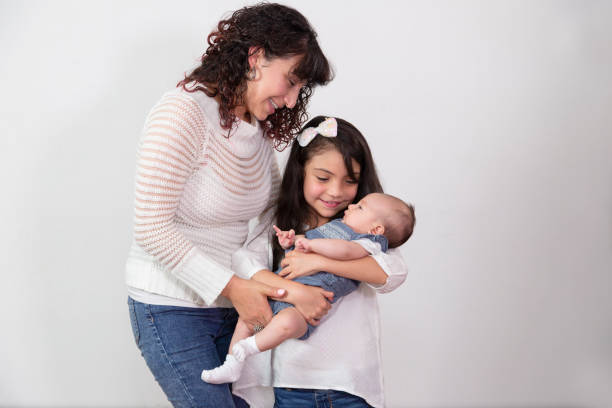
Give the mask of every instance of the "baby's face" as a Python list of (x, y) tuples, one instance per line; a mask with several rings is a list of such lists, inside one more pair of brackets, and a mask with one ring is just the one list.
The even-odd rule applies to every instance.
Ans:
[(345, 212), (343, 219), (343, 222), (354, 230), (355, 232), (364, 234), (369, 232), (377, 225), (382, 225), (382, 219), (381, 214), (383, 214), (384, 208), (384, 201), (380, 195), (370, 194), (366, 196), (356, 204), (350, 204)]

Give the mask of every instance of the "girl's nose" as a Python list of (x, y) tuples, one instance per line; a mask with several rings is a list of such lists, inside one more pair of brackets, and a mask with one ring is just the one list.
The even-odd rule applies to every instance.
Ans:
[(327, 191), (328, 194), (332, 197), (339, 197), (341, 194), (342, 189), (340, 187), (337, 183), (331, 183), (328, 188)]

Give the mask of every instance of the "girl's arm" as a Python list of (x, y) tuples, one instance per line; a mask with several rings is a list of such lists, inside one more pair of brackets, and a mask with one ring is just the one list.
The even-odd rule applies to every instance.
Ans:
[(307, 276), (322, 271), (328, 272), (336, 275), (376, 285), (381, 285), (385, 283), (387, 276), (384, 272), (372, 257), (364, 257), (359, 259), (349, 260), (339, 260), (331, 258), (315, 253), (306, 253), (298, 251), (290, 251), (281, 262), (283, 269), (282, 273), (285, 278), (292, 279), (302, 276)]
[(288, 273), (287, 277), (291, 279), (298, 276), (306, 276), (322, 270), (337, 275), (367, 283), (379, 293), (387, 293), (397, 288), (406, 280), (407, 268), (398, 248), (388, 250), (386, 254), (381, 252), (360, 259), (345, 261), (330, 259), (318, 254), (306, 253), (291, 251), (286, 255), (281, 264)]

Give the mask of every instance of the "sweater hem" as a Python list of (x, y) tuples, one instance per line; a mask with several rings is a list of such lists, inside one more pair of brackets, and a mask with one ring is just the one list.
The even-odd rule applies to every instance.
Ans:
[(125, 283), (129, 286), (152, 293), (183, 300), (199, 305), (213, 307), (222, 307), (229, 308), (234, 307), (228, 298), (219, 295), (214, 302), (208, 304), (193, 290), (174, 276), (172, 273), (164, 269), (160, 264), (143, 260), (128, 258), (126, 265), (125, 276)]

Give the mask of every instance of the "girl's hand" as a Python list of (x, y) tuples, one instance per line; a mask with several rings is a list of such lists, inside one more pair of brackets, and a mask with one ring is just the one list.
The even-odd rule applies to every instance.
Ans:
[(294, 279), (301, 276), (307, 276), (312, 275), (322, 270), (323, 270), (322, 265), (324, 258), (320, 255), (313, 253), (306, 253), (294, 250), (287, 253), (281, 263), (282, 270), (279, 273), (279, 275), (288, 279)]
[(282, 301), (287, 292), (283, 289), (274, 288), (263, 283), (252, 280), (246, 280), (233, 275), (228, 283), (222, 292), (222, 295), (230, 299), (240, 316), (251, 331), (254, 325), (265, 326), (273, 316), (268, 301), (268, 296)]
[(326, 291), (321, 288), (317, 287), (299, 284), (295, 282), (296, 287), (291, 289), (284, 301), (292, 303), (309, 324), (316, 326), (320, 323), (320, 319), (325, 316), (331, 307), (330, 301), (332, 301), (334, 296), (333, 292)]
[(311, 252), (310, 240), (304, 237), (299, 236), (301, 237), (296, 238), (295, 241), (295, 249), (299, 251), (307, 253)]
[(279, 229), (276, 225), (273, 225), (273, 228), (276, 233), (280, 245), (283, 249), (287, 249), (294, 245), (295, 237), (295, 231), (292, 229), (288, 231), (284, 231)]

